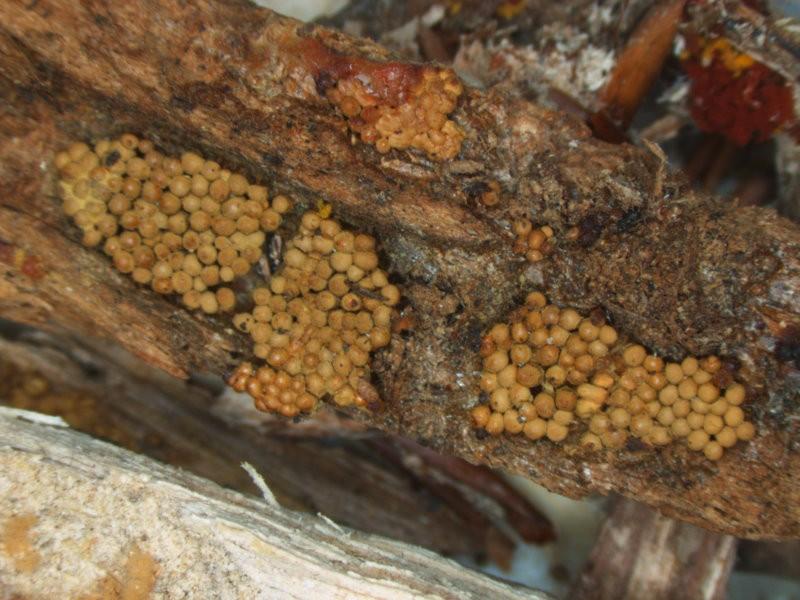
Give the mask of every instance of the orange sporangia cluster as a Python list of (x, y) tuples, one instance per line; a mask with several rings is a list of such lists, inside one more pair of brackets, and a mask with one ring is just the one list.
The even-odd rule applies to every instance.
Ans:
[(547, 225), (535, 228), (529, 219), (523, 218), (515, 220), (512, 224), (512, 230), (516, 237), (513, 248), (515, 253), (524, 255), (529, 262), (534, 263), (543, 259), (551, 249), (551, 240), (554, 234), (553, 229)]
[(660, 446), (682, 439), (691, 450), (700, 451), (710, 460), (717, 460), (739, 440), (751, 440), (756, 433), (741, 407), (746, 397), (745, 387), (734, 380), (719, 358), (712, 356), (701, 359), (687, 357), (680, 363), (667, 363), (640, 345), (620, 343), (617, 331), (596, 314), (586, 318), (571, 308), (563, 309), (548, 303), (542, 294), (535, 292), (528, 296), (524, 307), (514, 312), (507, 321), (494, 326), (482, 340), (483, 371), (479, 387), (489, 400), (471, 410), (475, 425), (493, 435), (522, 433), (532, 441), (545, 437), (554, 442), (565, 441), (574, 422), (582, 424), (581, 445), (597, 449), (622, 447), (632, 437), (648, 445)]
[(115, 140), (100, 139), (92, 148), (83, 143), (76, 143), (56, 155), (55, 163), (60, 175), (64, 211), (83, 231), (83, 244), (96, 247), (101, 244), (117, 270), (130, 275), (138, 284), (149, 285), (156, 293), (180, 295), (184, 305), (192, 309), (199, 308), (208, 313), (231, 310), (235, 303), (234, 292), (224, 285), (247, 273), (261, 257), (266, 232), (276, 231), (291, 203), (287, 197), (279, 195), (270, 200), (267, 187), (250, 183), (246, 178), (189, 151), (177, 158), (161, 155), (150, 141), (126, 134)]
[(267, 363), (259, 368), (247, 362), (241, 365), (228, 382), (235, 390), (249, 392), (259, 409), (291, 416), (312, 410), (320, 399), (330, 397), (336, 405), (365, 407), (373, 401), (374, 391), (369, 382), (370, 353), (390, 343), (393, 308), (400, 300), (400, 292), (378, 265), (379, 261), (374, 237), (344, 229), (333, 219), (323, 219), (317, 212), (308, 212), (303, 215), (298, 233), (286, 246), (283, 269), (271, 278), (268, 286), (253, 291), (254, 308), (251, 312), (236, 314), (234, 326), (250, 335), (254, 342), (254, 354)]
[(383, 98), (374, 92), (370, 84), (370, 77), (353, 76), (341, 79), (327, 91), (327, 98), (338, 106), (347, 119), (351, 129), (358, 133), (363, 142), (374, 145), (379, 152), (385, 153), (392, 149), (405, 149), (412, 148), (425, 151), (430, 157), (439, 160), (451, 159), (459, 153), (464, 134), (460, 127), (447, 117), (454, 109), (464, 87), (451, 69), (423, 68), (417, 81), (398, 102)]
[(690, 106), (691, 114), (697, 125), (703, 131), (722, 134), (738, 145), (767, 140), (778, 128), (794, 119), (792, 90), (783, 77), (768, 67), (734, 48), (728, 40), (720, 37), (709, 39), (690, 34), (686, 39), (686, 49), (681, 56), (683, 67), (691, 79)]

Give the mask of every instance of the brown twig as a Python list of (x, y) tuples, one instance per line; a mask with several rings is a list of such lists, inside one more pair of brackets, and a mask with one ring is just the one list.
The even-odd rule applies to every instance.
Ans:
[(590, 123), (596, 135), (607, 141), (619, 143), (625, 140), (625, 133), (643, 100), (661, 71), (664, 63), (670, 53), (686, 0), (669, 0), (668, 2), (656, 4), (648, 12), (629, 39), (625, 48), (618, 58), (614, 69), (608, 82), (599, 94), (600, 109), (590, 118)]

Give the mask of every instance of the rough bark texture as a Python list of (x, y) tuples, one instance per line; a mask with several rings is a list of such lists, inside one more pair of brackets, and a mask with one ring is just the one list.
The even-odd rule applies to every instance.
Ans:
[(679, 598), (690, 598), (698, 600), (722, 600), (726, 598), (727, 582), (736, 557), (736, 540), (729, 536), (719, 535), (667, 518), (640, 504), (621, 499), (605, 524), (591, 554), (588, 564), (569, 597), (577, 600), (621, 600), (645, 598), (656, 600)]
[[(800, 445), (798, 441), (798, 290), (800, 279), (797, 226), (764, 209), (736, 207), (692, 194), (667, 169), (659, 153), (596, 141), (582, 124), (495, 90), (466, 90), (453, 117), (467, 134), (458, 158), (435, 164), (414, 153), (377, 154), (370, 146), (351, 144), (345, 121), (316, 89), (330, 79), (304, 51), (310, 38), (342, 54), (381, 60), (389, 55), (374, 44), (282, 18), (239, 1), (183, 3), (175, 1), (81, 5), (66, 1), (42, 0), (36, 3), (8, 2), (0, 5), (0, 64), (5, 108), (1, 118), (0, 175), (7, 185), (0, 203), (0, 235), (9, 258), (19, 249), (35, 257), (35, 268), (0, 262), (0, 309), (5, 317), (44, 327), (113, 339), (151, 363), (180, 378), (201, 370), (225, 374), (250, 348), (225, 322), (192, 315), (116, 274), (102, 255), (79, 247), (76, 232), (58, 211), (51, 158), (68, 138), (115, 134), (128, 129), (157, 140), (165, 149), (192, 148), (311, 203), (324, 196), (340, 218), (380, 238), (386, 266), (398, 277), (414, 327), (373, 360), (376, 382), (387, 404), (383, 413), (359, 415), (371, 425), (417, 439), (441, 451), (527, 475), (555, 491), (572, 496), (615, 490), (693, 523), (745, 537), (783, 538), (800, 535)], [(716, 352), (740, 362), (759, 436), (713, 464), (675, 444), (664, 449), (628, 449), (608, 454), (517, 439), (476, 437), (464, 412), (476, 402), (480, 334), (517, 304), (532, 287), (542, 288), (553, 301), (585, 310), (600, 306), (624, 334), (671, 358)], [(557, 230), (555, 253), (536, 266), (527, 266), (513, 253), (509, 219), (521, 214)], [(502, 184), (502, 204), (490, 210), (476, 203), (475, 192), (494, 179)], [(569, 226), (579, 227), (579, 240), (568, 243), (562, 235)]]
[[(495, 558), (511, 554), (515, 545), (506, 532), (512, 527), (527, 541), (546, 541), (554, 536), (550, 522), (510, 487), (484, 467), (477, 467), (453, 457), (437, 455), (406, 440), (364, 429), (348, 420), (332, 418), (329, 422), (309, 421), (292, 424), (253, 410), (249, 399), (230, 394), (220, 398), (209, 388), (176, 380), (123, 352), (99, 349), (72, 339), (59, 339), (23, 328), (6, 328), (0, 320), (0, 404), (62, 416), (75, 429), (206, 478), (235, 491), (258, 495), (259, 491), (240, 464), (246, 460), (262, 474), (279, 503), (290, 508), (325, 515), (340, 524), (451, 555)], [(47, 392), (31, 394), (24, 391), (34, 377), (49, 384)]]
[[(545, 594), (500, 583), (429, 552), (386, 539), (340, 528), (330, 521), (287, 510), (269, 502), (247, 498), (204, 480), (61, 427), (29, 422), (8, 409), (0, 408), (0, 575), (0, 598), (183, 598), (269, 598), (278, 596), (298, 598), (548, 598)], [(33, 419), (41, 416), (22, 412)]]

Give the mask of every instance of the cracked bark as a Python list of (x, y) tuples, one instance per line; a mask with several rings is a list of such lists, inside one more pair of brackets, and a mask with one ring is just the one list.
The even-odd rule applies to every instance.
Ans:
[[(42, 276), (26, 276), (9, 261), (0, 264), (0, 315), (22, 322), (110, 339), (177, 377), (204, 370), (225, 375), (250, 349), (225, 321), (192, 315), (115, 273), (103, 256), (79, 246), (76, 232), (58, 211), (51, 157), (70, 138), (90, 138), (129, 130), (153, 138), (166, 150), (195, 149), (311, 204), (321, 197), (333, 203), (337, 217), (380, 238), (385, 265), (398, 277), (416, 327), (374, 358), (373, 367), (386, 407), (382, 413), (357, 415), (370, 425), (419, 440), (444, 452), (523, 474), (569, 496), (616, 491), (657, 507), (669, 515), (724, 532), (758, 539), (800, 536), (800, 445), (798, 441), (798, 353), (800, 265), (798, 227), (765, 209), (738, 207), (692, 193), (680, 178), (670, 175), (657, 152), (596, 141), (581, 123), (497, 90), (467, 90), (452, 117), (468, 134), (457, 159), (435, 164), (415, 153), (378, 154), (363, 144), (351, 145), (344, 119), (317, 92), (318, 73), (299, 42), (310, 37), (343, 54), (384, 61), (390, 55), (375, 44), (283, 18), (238, 1), (181, 3), (146, 1), (97, 6), (43, 0), (30, 6), (14, 1), (0, 6), (0, 70), (4, 100), (1, 126), (0, 173), (7, 189), (0, 200), (0, 237), (6, 246), (36, 255)], [(759, 433), (755, 441), (735, 447), (716, 465), (674, 444), (662, 450), (629, 449), (608, 454), (511, 438), (478, 439), (464, 414), (477, 397), (478, 339), (487, 326), (503, 317), (532, 287), (542, 288), (551, 300), (586, 310), (600, 306), (624, 334), (667, 356), (718, 353), (740, 363)], [(580, 240), (568, 244), (563, 237), (548, 260), (529, 267), (511, 252), (510, 220), (520, 214), (554, 227), (561, 235), (570, 226), (580, 227)], [(489, 210), (476, 202), (474, 191), (493, 179), (503, 186), (501, 205)]]

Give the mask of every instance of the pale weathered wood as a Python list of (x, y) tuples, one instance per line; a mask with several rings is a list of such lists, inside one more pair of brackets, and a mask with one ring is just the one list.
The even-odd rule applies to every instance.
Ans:
[[(319, 518), (295, 512), (222, 489), (215, 484), (64, 428), (41, 423), (42, 415), (2, 408), (0, 412), (0, 598), (73, 598), (96, 593), (103, 577), (111, 573), (129, 593), (125, 598), (147, 598), (149, 581), (153, 598), (475, 598), (548, 598), (545, 594), (500, 583), (429, 552), (400, 543), (346, 529)], [(33, 524), (24, 536), (13, 535), (11, 524), (24, 517)], [(130, 555), (145, 556), (138, 568), (128, 561)], [(146, 591), (136, 596), (132, 591), (135, 586)]]

